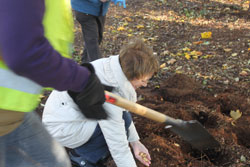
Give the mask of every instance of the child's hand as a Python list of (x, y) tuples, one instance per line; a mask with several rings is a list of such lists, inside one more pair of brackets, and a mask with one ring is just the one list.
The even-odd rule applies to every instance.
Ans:
[(130, 143), (132, 147), (136, 158), (142, 163), (146, 166), (150, 166), (151, 162), (151, 158), (149, 153), (147, 149), (140, 141), (135, 141), (137, 142), (132, 142)]

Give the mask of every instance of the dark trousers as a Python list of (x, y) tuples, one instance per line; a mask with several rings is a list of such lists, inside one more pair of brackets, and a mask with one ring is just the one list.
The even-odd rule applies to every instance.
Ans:
[[(89, 165), (89, 167), (100, 167), (102, 166), (102, 162), (106, 162), (105, 161), (110, 155), (110, 153), (104, 137), (99, 125), (98, 124), (92, 136), (87, 143), (74, 149), (73, 150), (76, 155), (77, 156), (81, 157), (81, 161), (82, 159), (86, 164), (86, 167), (88, 167), (87, 165)], [(123, 114), (123, 118), (125, 122), (125, 128), (127, 132), (132, 120), (131, 114), (128, 112), (124, 111)], [(71, 155), (71, 159), (73, 160), (73, 158)]]
[(103, 33), (104, 29), (105, 21), (106, 16), (95, 16), (75, 11), (76, 19), (80, 24), (82, 29), (84, 45), (84, 48), (82, 56), (82, 63), (93, 61), (102, 57), (102, 55), (99, 46), (102, 41), (103, 37)]

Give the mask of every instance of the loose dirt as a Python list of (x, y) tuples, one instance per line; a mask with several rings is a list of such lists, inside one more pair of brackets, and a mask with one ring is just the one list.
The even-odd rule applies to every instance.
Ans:
[[(240, 162), (244, 159), (243, 156), (250, 158), (250, 128), (249, 124), (250, 118), (250, 99), (247, 97), (237, 92), (231, 91), (230, 88), (225, 92), (222, 93), (213, 91), (213, 87), (210, 87), (210, 91), (204, 90), (199, 83), (183, 74), (176, 74), (162, 81), (159, 88), (147, 88), (139, 90), (138, 92), (144, 100), (139, 101), (139, 103), (172, 117), (185, 120), (198, 120), (220, 144), (220, 148), (200, 151), (193, 148), (187, 143), (162, 125), (134, 115), (135, 124), (144, 144), (148, 147), (152, 158), (152, 167), (175, 166), (246, 166), (250, 164), (250, 161)], [(234, 121), (230, 115), (230, 111), (239, 109), (242, 115), (238, 120)]]
[[(249, 124), (250, 118), (250, 99), (244, 95), (240, 94), (236, 91), (232, 90), (229, 88), (224, 92), (218, 92), (211, 86), (209, 90), (204, 89), (201, 84), (193, 79), (183, 74), (174, 74), (161, 82), (158, 86), (152, 85), (146, 88), (138, 90), (138, 95), (140, 95), (140, 99), (139, 103), (150, 108), (177, 119), (188, 120), (198, 120), (220, 144), (220, 148), (213, 148), (201, 151), (195, 149), (188, 143), (168, 129), (165, 129), (164, 125), (133, 114), (134, 123), (141, 138), (141, 142), (148, 148), (152, 159), (151, 167), (193, 167), (222, 166), (241, 167), (250, 165), (249, 156), (250, 158), (250, 128)], [(239, 109), (242, 115), (238, 120), (234, 121), (230, 115), (230, 111)], [(109, 163), (111, 167), (115, 166), (111, 159)], [(139, 162), (138, 163), (138, 167), (144, 167)]]

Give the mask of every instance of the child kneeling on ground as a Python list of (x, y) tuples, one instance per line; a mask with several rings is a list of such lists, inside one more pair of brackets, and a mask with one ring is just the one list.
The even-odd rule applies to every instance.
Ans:
[[(136, 167), (136, 163), (133, 156), (129, 144), (133, 150), (135, 157), (142, 163), (149, 167), (151, 158), (147, 149), (140, 141), (130, 113), (121, 108), (105, 102), (103, 106), (108, 116), (108, 119), (98, 120), (89, 119), (82, 115), (78, 106), (67, 91), (60, 92), (54, 90), (50, 95), (45, 105), (42, 120), (46, 128), (53, 137), (64, 146), (71, 149), (70, 153), (69, 153), (72, 163), (82, 167), (105, 167), (104, 162), (110, 154), (118, 167)], [(142, 40), (136, 39), (122, 48), (119, 55), (99, 59), (92, 62), (88, 65), (93, 66), (95, 73), (103, 84), (109, 86), (113, 87), (112, 93), (116, 94), (131, 101), (136, 102), (137, 98), (136, 89), (142, 86), (146, 87), (148, 81), (158, 69), (159, 65), (156, 56), (153, 55), (152, 49), (145, 44)], [(141, 156), (142, 152), (147, 158)]]

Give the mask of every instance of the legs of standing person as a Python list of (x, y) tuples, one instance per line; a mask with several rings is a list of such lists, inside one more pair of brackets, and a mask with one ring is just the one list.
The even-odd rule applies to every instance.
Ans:
[(103, 39), (103, 34), (105, 25), (106, 17), (107, 16), (98, 16), (97, 18), (96, 16), (96, 20), (98, 25), (99, 41), (98, 39), (99, 45), (100, 45)]
[(99, 46), (102, 40), (103, 29), (105, 20), (105, 16), (100, 16), (100, 20), (97, 16), (90, 15), (76, 11), (75, 12), (76, 18), (77, 20), (80, 24), (82, 29), (84, 45), (84, 49), (82, 57), (82, 63), (88, 62), (101, 58), (101, 52)]
[(1, 157), (1, 161), (4, 160), (0, 164), (5, 163), (3, 167), (12, 167), (16, 166), (21, 167), (71, 167), (70, 162), (66, 153), (63, 147), (56, 142), (48, 133), (43, 126), (37, 114), (33, 112), (25, 114), (23, 123), (16, 129), (12, 132), (4, 136), (0, 136), (0, 146), (1, 148), (0, 153)]

